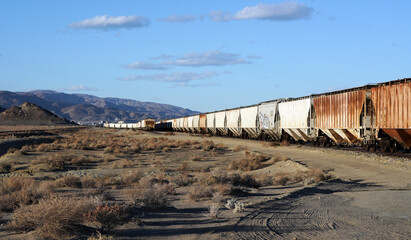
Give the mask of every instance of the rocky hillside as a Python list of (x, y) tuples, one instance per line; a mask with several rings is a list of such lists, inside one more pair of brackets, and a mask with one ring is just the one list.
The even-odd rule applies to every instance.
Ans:
[(14, 106), (18, 106), (27, 101), (48, 110), (57, 115), (72, 121), (83, 123), (94, 123), (102, 121), (115, 122), (119, 121), (134, 122), (147, 118), (153, 118), (157, 120), (172, 118), (194, 114), (197, 112), (167, 104), (162, 104), (150, 102), (141, 102), (129, 99), (113, 98), (100, 98), (95, 96), (83, 94), (69, 94), (53, 91), (41, 90), (43, 91), (18, 92), (0, 91), (0, 107), (7, 108)]
[(71, 124), (71, 122), (63, 118), (59, 117), (52, 113), (32, 103), (25, 102), (19, 106), (13, 106), (5, 110), (0, 113), (0, 125), (46, 125), (67, 124)]

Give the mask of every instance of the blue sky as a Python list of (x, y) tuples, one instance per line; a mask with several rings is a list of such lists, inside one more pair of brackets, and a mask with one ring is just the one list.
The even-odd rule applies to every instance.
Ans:
[(178, 1), (172, 0), (152, 1), (40, 1), (0, 0), (0, 90), (21, 91), (47, 89), (72, 93), (82, 93), (105, 97), (115, 97), (171, 104), (204, 112), (253, 104), (263, 101), (284, 97), (295, 97), (364, 85), (370, 83), (383, 82), (411, 76), (411, 1), (328, 0), (286, 1)]

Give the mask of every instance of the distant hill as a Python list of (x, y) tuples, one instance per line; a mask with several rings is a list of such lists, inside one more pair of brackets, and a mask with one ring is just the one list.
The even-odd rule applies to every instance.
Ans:
[(102, 121), (115, 122), (119, 121), (134, 122), (147, 118), (153, 118), (157, 120), (172, 118), (194, 114), (199, 112), (193, 111), (172, 105), (149, 102), (141, 102), (129, 99), (113, 98), (100, 98), (92, 95), (82, 94), (70, 94), (46, 90), (39, 90), (41, 91), (21, 92), (0, 91), (0, 106), (3, 108), (8, 108), (12, 106), (18, 106), (25, 102), (29, 102), (37, 105), (59, 116), (75, 122), (86, 123), (94, 123)]
[(59, 117), (52, 113), (32, 103), (25, 102), (19, 106), (13, 106), (5, 110), (0, 113), (0, 125), (18, 125), (23, 124), (28, 125), (26, 124), (33, 125), (44, 125), (67, 124), (72, 124), (71, 122), (63, 118)]

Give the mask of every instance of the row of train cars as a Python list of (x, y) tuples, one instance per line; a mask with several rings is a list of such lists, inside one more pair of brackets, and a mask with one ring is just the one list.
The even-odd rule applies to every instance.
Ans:
[(104, 127), (118, 128), (153, 129), (165, 131), (173, 131), (198, 133), (267, 140), (281, 141), (287, 144), (293, 142), (310, 142), (315, 146), (327, 146), (338, 145), (361, 146), (366, 150), (374, 151), (378, 149), (385, 152), (394, 152), (400, 149), (409, 151), (411, 147), (411, 78), (398, 80), (376, 84), (371, 84), (360, 87), (296, 98), (278, 99), (259, 103), (259, 104), (171, 119), (156, 122), (152, 119), (146, 119), (134, 124), (105, 123)]

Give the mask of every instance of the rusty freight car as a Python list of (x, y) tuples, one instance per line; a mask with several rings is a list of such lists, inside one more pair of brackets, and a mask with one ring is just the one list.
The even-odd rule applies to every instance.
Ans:
[(375, 119), (374, 128), (375, 128), (379, 139), (381, 139), (381, 147), (386, 151), (390, 150), (392, 152), (396, 151), (396, 142), (391, 139), (394, 139), (406, 149), (411, 149), (411, 78), (399, 80), (380, 84), (371, 89), (371, 97), (374, 109), (375, 109)]

